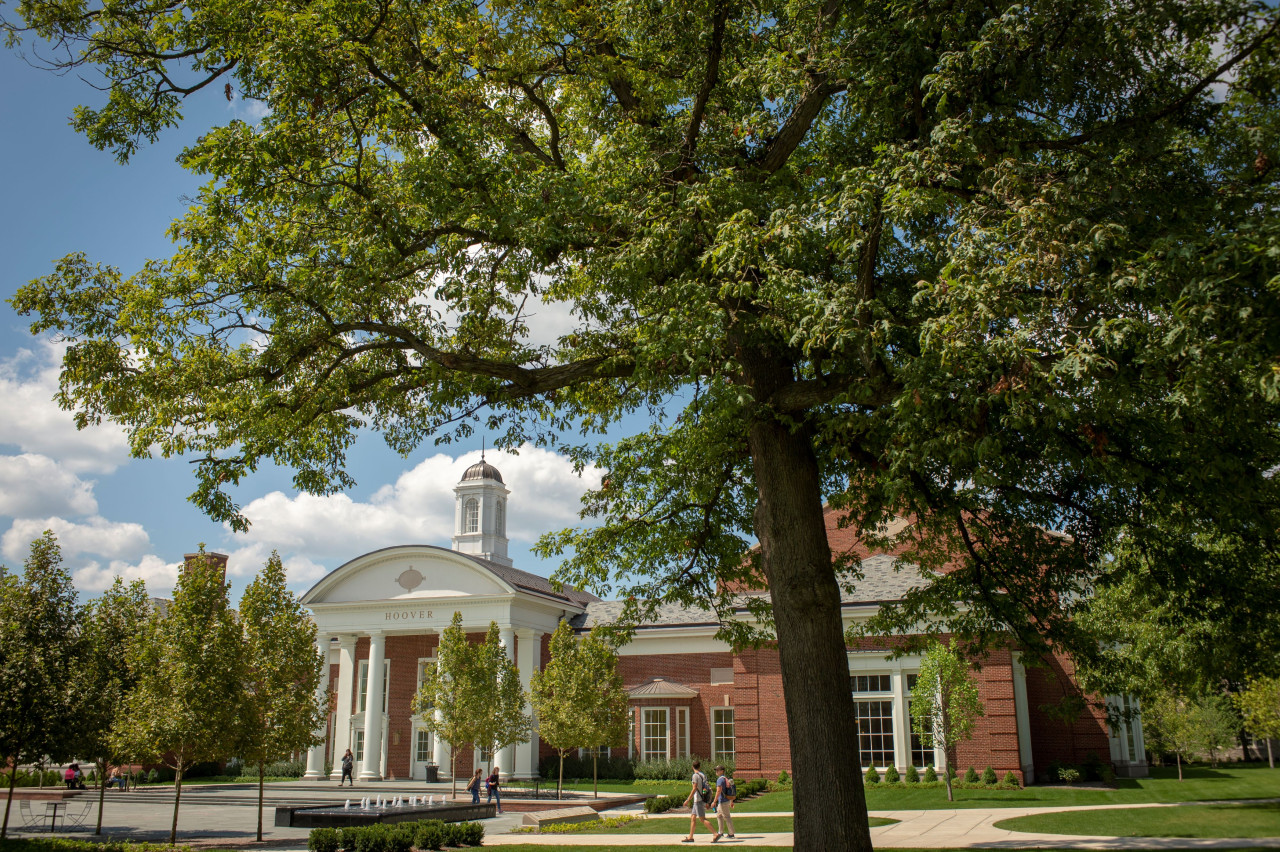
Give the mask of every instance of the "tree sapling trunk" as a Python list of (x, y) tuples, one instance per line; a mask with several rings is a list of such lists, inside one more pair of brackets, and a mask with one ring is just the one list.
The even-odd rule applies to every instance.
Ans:
[(179, 760), (175, 769), (175, 798), (169, 843), (171, 846), (176, 845), (176, 835), (183, 777), (184, 762)]
[(96, 826), (94, 834), (101, 835), (102, 831), (102, 827), (103, 809), (105, 801), (105, 791), (106, 787), (105, 778), (106, 770), (109, 765), (105, 758), (97, 762), (98, 772), (98, 777), (99, 803)]
[(263, 839), (262, 819), (263, 811), (264, 785), (265, 773), (265, 765), (263, 761), (259, 759), (258, 766), (259, 773), (258, 796), (257, 831), (256, 839), (260, 843)]
[(18, 767), (18, 760), (16, 755), (10, 758), (10, 780), (4, 815), (3, 824), (0, 824), (0, 840), (3, 840), (6, 836), (12, 801), (13, 793), (16, 783), (16, 774)]

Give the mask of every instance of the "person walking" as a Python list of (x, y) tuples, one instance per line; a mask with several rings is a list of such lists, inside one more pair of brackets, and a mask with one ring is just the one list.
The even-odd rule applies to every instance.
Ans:
[(354, 764), (354, 757), (350, 748), (347, 748), (341, 760), (341, 771), (342, 773), (339, 786), (341, 787), (344, 781), (349, 782), (349, 786), (354, 786), (353, 774)]
[(483, 768), (477, 768), (473, 774), (466, 788), (467, 791), (471, 793), (472, 799), (472, 804), (480, 804), (480, 788), (483, 781)]
[(494, 766), (491, 774), (486, 781), (486, 786), (488, 793), (488, 798), (486, 803), (492, 803), (496, 797), (497, 803), (496, 813), (501, 814), (502, 810), (500, 791), (500, 767)]
[(719, 830), (711, 842), (716, 842), (721, 836), (735, 837), (732, 819), (732, 809), (736, 796), (736, 784), (728, 774), (724, 765), (719, 765), (714, 768), (717, 776), (713, 806), (716, 813)]
[[(706, 818), (706, 805), (711, 797), (706, 776), (700, 769), (700, 761), (694, 760), (693, 765), (693, 771), (691, 779), (691, 791), (683, 805), (691, 808), (691, 815), (689, 835), (681, 841), (689, 844), (695, 841), (694, 835), (696, 823), (699, 819), (706, 827), (708, 831), (715, 832), (715, 828)], [(712, 842), (719, 838), (719, 834), (716, 834)]]

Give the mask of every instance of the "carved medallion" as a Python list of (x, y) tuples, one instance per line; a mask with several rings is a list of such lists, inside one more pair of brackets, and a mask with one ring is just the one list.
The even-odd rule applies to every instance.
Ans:
[(421, 573), (412, 567), (410, 567), (399, 575), (396, 579), (397, 584), (404, 588), (407, 592), (411, 592), (420, 586), (425, 578)]

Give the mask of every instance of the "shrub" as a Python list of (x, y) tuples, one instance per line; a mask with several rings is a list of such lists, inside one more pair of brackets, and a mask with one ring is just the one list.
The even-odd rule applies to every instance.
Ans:
[(878, 772), (874, 766), (869, 766), (864, 774), (864, 782), (870, 784), (880, 783), (881, 778)]
[(1114, 785), (1116, 780), (1116, 774), (1114, 768), (1109, 765), (1104, 765), (1100, 771), (1100, 780), (1109, 785)]
[(308, 839), (308, 849), (312, 852), (339, 852), (340, 846), (340, 838), (336, 829), (327, 827), (314, 828), (310, 833)]
[(964, 783), (969, 784), (974, 784), (979, 782), (979, 775), (971, 765), (966, 771), (964, 775)]
[(425, 820), (413, 824), (415, 829), (414, 846), (421, 850), (439, 850), (443, 846), (444, 836), (444, 822), (439, 820)]
[[(269, 777), (286, 778), (301, 778), (305, 773), (306, 768), (305, 761), (278, 761), (264, 765), (264, 774)], [(258, 774), (256, 766), (246, 766), (243, 774), (248, 774), (256, 778)]]
[(981, 782), (985, 785), (995, 785), (998, 780), (996, 773), (992, 766), (988, 765), (984, 770), (981, 776)]
[(146, 780), (147, 783), (157, 783), (159, 780), (159, 774), (157, 770), (153, 768), (147, 773)]
[(1058, 780), (1069, 784), (1073, 784), (1080, 780), (1081, 775), (1079, 771), (1073, 767), (1063, 767), (1058, 770)]
[(1016, 787), (1020, 786), (1017, 778), (1012, 771), (1008, 771), (1004, 777), (1002, 783), (1006, 786)]
[(900, 782), (900, 776), (895, 766), (893, 765), (888, 766), (884, 775), (884, 783), (895, 784)]
[(767, 789), (769, 785), (764, 779), (756, 779), (744, 782), (735, 781), (737, 792), (737, 798), (739, 800), (753, 796)]
[(1088, 781), (1103, 781), (1103, 768), (1109, 766), (1103, 763), (1096, 752), (1090, 751), (1081, 765), (1080, 769), (1083, 780)]
[(938, 780), (937, 774), (933, 766), (927, 766), (923, 778), (924, 783), (936, 783)]
[(644, 806), (646, 813), (660, 813), (665, 812), (682, 805), (684, 800), (682, 798), (670, 796), (658, 796), (646, 799)]
[(779, 774), (777, 781), (780, 786), (789, 786), (791, 782), (790, 776), (786, 770), (782, 770)]
[(909, 764), (905, 774), (905, 779), (906, 783), (919, 783), (920, 779), (919, 773), (914, 764)]

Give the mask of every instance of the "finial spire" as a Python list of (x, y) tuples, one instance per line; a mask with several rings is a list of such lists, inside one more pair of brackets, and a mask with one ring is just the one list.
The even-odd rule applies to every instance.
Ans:
[(482, 435), (482, 455), (481, 462), (485, 461), (485, 439)]

